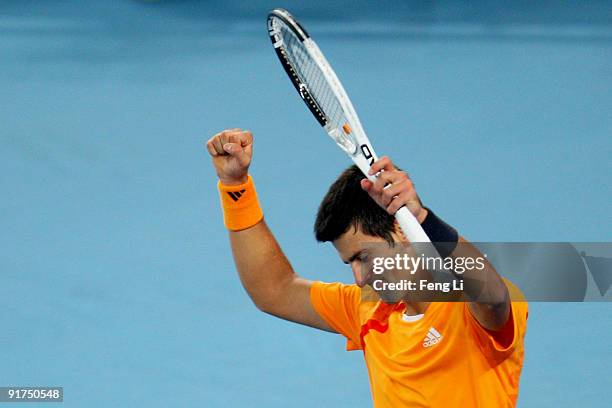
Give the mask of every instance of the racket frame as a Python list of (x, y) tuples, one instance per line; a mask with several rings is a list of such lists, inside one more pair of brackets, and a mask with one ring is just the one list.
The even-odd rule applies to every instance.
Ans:
[[(268, 30), (273, 46), (281, 64), (297, 91), (319, 123), (334, 141), (352, 160), (369, 180), (375, 181), (377, 176), (368, 174), (370, 167), (378, 158), (368, 137), (365, 132), (349, 97), (333, 69), (313, 39), (309, 36), (307, 32), (291, 14), (283, 9), (273, 9), (268, 16)], [(335, 128), (327, 119), (315, 98), (311, 95), (307, 84), (303, 83), (293, 68), (285, 51), (283, 39), (275, 23), (275, 19), (282, 21), (296, 36), (302, 43), (309, 55), (320, 70), (341, 107), (344, 113), (348, 125), (341, 128)], [(431, 242), (414, 215), (404, 206), (395, 213), (395, 217), (407, 239), (411, 242)]]

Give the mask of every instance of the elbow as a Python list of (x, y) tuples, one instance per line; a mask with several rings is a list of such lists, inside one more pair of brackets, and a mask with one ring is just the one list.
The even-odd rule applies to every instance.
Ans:
[(282, 298), (277, 290), (271, 290), (263, 292), (249, 294), (252, 301), (254, 305), (258, 310), (267, 314), (274, 315), (278, 315), (278, 311), (280, 307), (280, 302)]
[(282, 316), (291, 301), (289, 292), (292, 282), (294, 282), (295, 275), (291, 275), (285, 279), (276, 279), (272, 285), (270, 280), (267, 285), (249, 286), (245, 285), (248, 294), (256, 308), (265, 313), (276, 316)]
[(258, 310), (267, 314), (272, 314), (273, 307), (270, 303), (270, 302), (262, 300), (258, 300), (251, 298), (252, 301), (254, 305)]

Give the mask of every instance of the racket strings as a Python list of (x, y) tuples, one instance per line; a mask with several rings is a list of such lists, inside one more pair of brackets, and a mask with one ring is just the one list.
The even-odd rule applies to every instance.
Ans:
[[(325, 117), (326, 121), (326, 125), (332, 128), (341, 128), (347, 121), (342, 107), (327, 80), (323, 72), (299, 38), (282, 22), (278, 21), (287, 59), (299, 81), (306, 89), (305, 93), (302, 88), (300, 92), (306, 101), (309, 96), (315, 101), (317, 106)], [(303, 95), (307, 92), (309, 95)]]

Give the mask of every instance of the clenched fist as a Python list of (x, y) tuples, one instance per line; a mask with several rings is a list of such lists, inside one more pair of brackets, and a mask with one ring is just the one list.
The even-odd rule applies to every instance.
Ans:
[(237, 128), (227, 129), (215, 135), (207, 141), (206, 146), (211, 156), (217, 174), (222, 184), (227, 185), (236, 185), (244, 183), (248, 180), (248, 169), (252, 159), (253, 136), (251, 132)]

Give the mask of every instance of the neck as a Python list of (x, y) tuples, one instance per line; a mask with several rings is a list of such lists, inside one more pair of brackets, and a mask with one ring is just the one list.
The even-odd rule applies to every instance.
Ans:
[(405, 314), (411, 316), (413, 315), (424, 314), (430, 304), (430, 302), (413, 302), (407, 301), (406, 303), (405, 301), (406, 307), (406, 308), (404, 312)]

